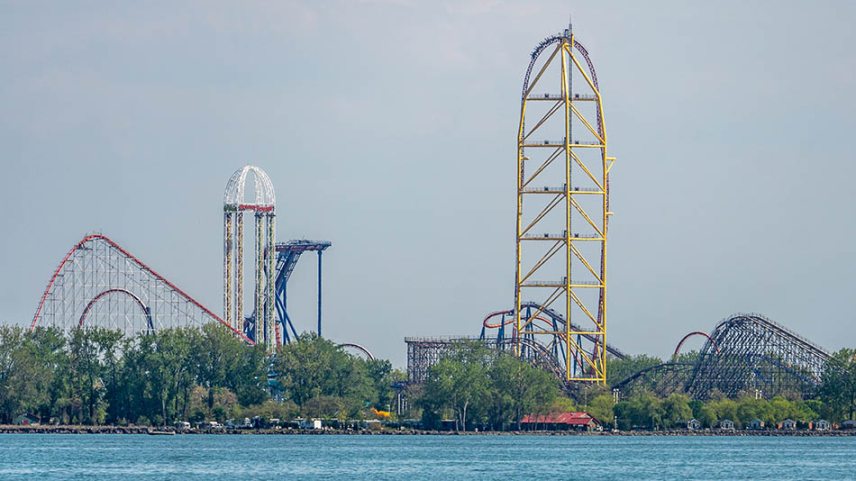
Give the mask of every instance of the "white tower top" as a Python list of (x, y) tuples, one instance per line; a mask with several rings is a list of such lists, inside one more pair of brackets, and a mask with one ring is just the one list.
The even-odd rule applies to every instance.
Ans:
[[(238, 208), (242, 206), (252, 207), (271, 208), (275, 207), (275, 193), (273, 185), (268, 175), (261, 168), (251, 165), (247, 165), (236, 171), (228, 180), (224, 196), (224, 204), (228, 207)], [(253, 172), (255, 197), (252, 199), (245, 199), (245, 188), (247, 180), (247, 174)]]

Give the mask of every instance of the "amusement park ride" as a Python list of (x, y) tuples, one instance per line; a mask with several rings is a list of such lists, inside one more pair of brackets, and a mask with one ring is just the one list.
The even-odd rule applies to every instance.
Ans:
[[(224, 316), (220, 317), (107, 236), (100, 234), (87, 235), (68, 252), (53, 273), (40, 300), (30, 327), (53, 326), (64, 329), (94, 325), (120, 330), (128, 336), (168, 328), (190, 326), (218, 322), (249, 343), (262, 343), (271, 351), (276, 346), (296, 339), (297, 332), (286, 310), (287, 284), (302, 252), (315, 251), (318, 255), (318, 334), (321, 334), (321, 253), (332, 245), (329, 241), (294, 240), (282, 243), (275, 243), (275, 195), (272, 182), (264, 171), (254, 166), (246, 166), (234, 173), (228, 181), (224, 198)], [(255, 269), (252, 310), (248, 314), (244, 304), (244, 215), (248, 212), (254, 215), (254, 236), (253, 265)], [(254, 188), (252, 198), (247, 198), (245, 189), (250, 178)]]
[[(322, 252), (333, 244), (328, 241), (294, 240), (284, 243), (275, 243), (275, 192), (269, 176), (260, 168), (248, 165), (235, 172), (228, 181), (224, 199), (224, 320), (235, 330), (241, 330), (248, 338), (269, 348), (297, 338), (298, 334), (286, 310), (287, 300), (287, 283), (302, 253), (313, 251), (318, 254), (318, 306), (317, 333), (321, 336), (322, 262)], [(244, 317), (245, 308), (243, 299), (244, 277), (243, 267), (245, 254), (243, 238), (244, 234), (243, 218), (244, 212), (253, 212), (255, 219), (255, 248), (254, 252), (255, 282), (253, 311), (248, 317)], [(249, 176), (253, 177), (254, 197), (247, 199), (245, 190)]]
[[(516, 249), (514, 307), (488, 316), (482, 325), (482, 339), (495, 332), (495, 346), (513, 351), (515, 355), (549, 367), (566, 383), (606, 383), (607, 353), (623, 356), (616, 348), (607, 345), (606, 295), (607, 291), (607, 241), (609, 210), (609, 173), (615, 159), (608, 154), (602, 95), (593, 63), (569, 26), (563, 33), (546, 38), (534, 50), (523, 81), (517, 145), (517, 184)], [(419, 351), (417, 339), (408, 340), (410, 354)], [(490, 322), (494, 317), (501, 317), (500, 322)]]
[[(546, 39), (534, 49), (523, 81), (517, 147), (515, 290), (513, 307), (488, 314), (482, 322), (480, 342), (523, 358), (554, 373), (569, 390), (588, 383), (607, 384), (607, 357), (624, 358), (624, 352), (607, 343), (607, 244), (610, 182), (608, 177), (615, 159), (608, 154), (602, 95), (592, 61), (570, 28)], [(297, 331), (287, 310), (287, 284), (302, 253), (316, 252), (318, 265), (317, 334), (322, 333), (322, 254), (332, 244), (328, 241), (294, 240), (278, 244), (275, 238), (275, 192), (270, 177), (258, 167), (247, 165), (229, 178), (224, 197), (223, 317), (217, 315), (102, 233), (87, 235), (68, 252), (53, 273), (37, 307), (31, 326), (56, 326), (64, 329), (94, 325), (120, 330), (129, 335), (217, 322), (250, 344), (263, 344), (269, 350), (297, 339)], [(729, 395), (754, 390), (768, 396), (796, 391), (809, 392), (818, 384), (828, 352), (759, 314), (740, 314), (722, 321), (711, 334), (695, 331), (708, 340), (693, 362), (683, 362), (676, 356), (685, 338), (679, 343), (674, 360), (641, 371), (612, 386), (624, 391), (641, 385), (659, 392), (684, 392), (700, 399), (715, 389)], [(432, 364), (466, 338), (406, 338), (409, 382), (423, 383)], [(253, 288), (251, 307), (245, 306), (245, 251), (252, 250)], [(252, 215), (253, 248), (244, 248), (244, 215)], [(359, 350), (371, 360), (372, 356), (363, 346), (342, 343), (342, 347)], [(253, 179), (249, 197), (246, 187)]]
[[(609, 216), (609, 174), (615, 159), (608, 154), (602, 95), (592, 61), (570, 27), (561, 34), (546, 38), (533, 50), (523, 84), (517, 146), (516, 270), (514, 308), (489, 313), (482, 322), (479, 338), (407, 338), (408, 379), (413, 383), (424, 383), (430, 367), (461, 342), (479, 341), (492, 348), (509, 351), (556, 374), (570, 392), (585, 383), (607, 384), (607, 357), (625, 358), (624, 352), (607, 343), (607, 240)], [(766, 396), (796, 392), (809, 393), (818, 385), (825, 361), (830, 357), (824, 350), (759, 314), (740, 314), (721, 321), (711, 335), (697, 331), (690, 334), (706, 336), (707, 342), (693, 362), (682, 362), (678, 359), (643, 370), (611, 386), (617, 391), (639, 387), (664, 393), (681, 391), (701, 399), (714, 389), (730, 395), (753, 390)]]

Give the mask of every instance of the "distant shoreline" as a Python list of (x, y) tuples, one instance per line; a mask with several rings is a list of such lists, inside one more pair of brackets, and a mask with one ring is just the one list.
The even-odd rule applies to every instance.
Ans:
[(504, 431), (462, 432), (406, 429), (402, 430), (342, 430), (330, 429), (308, 430), (284, 429), (244, 429), (238, 430), (216, 429), (200, 429), (178, 430), (171, 428), (164, 429), (141, 426), (95, 426), (73, 425), (0, 425), (0, 434), (127, 434), (144, 435), (154, 433), (173, 432), (178, 435), (214, 434), (219, 435), (373, 435), (387, 436), (406, 435), (423, 436), (519, 436), (523, 435), (542, 436), (623, 436), (627, 437), (650, 436), (697, 436), (706, 437), (729, 436), (735, 437), (746, 436), (771, 437), (856, 437), (856, 430), (839, 430), (819, 431), (797, 430), (792, 431), (780, 430), (737, 430), (733, 431), (711, 430), (693, 430), (596, 432), (574, 431)]

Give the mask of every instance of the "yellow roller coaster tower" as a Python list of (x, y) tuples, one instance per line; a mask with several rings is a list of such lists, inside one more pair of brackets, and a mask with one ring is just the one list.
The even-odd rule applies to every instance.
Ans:
[(524, 356), (528, 339), (548, 348), (562, 366), (567, 381), (606, 383), (607, 289), (607, 227), (609, 216), (609, 171), (615, 159), (608, 155), (602, 98), (594, 68), (584, 47), (577, 42), (570, 27), (561, 34), (547, 38), (535, 48), (524, 80), (518, 135), (515, 316), (516, 353)]

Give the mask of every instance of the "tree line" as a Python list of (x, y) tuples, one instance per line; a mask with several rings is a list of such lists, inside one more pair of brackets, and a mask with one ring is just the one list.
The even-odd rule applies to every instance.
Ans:
[[(370, 418), (395, 406), (395, 386), (406, 378), (386, 360), (368, 360), (349, 354), (330, 341), (310, 333), (268, 355), (262, 346), (249, 346), (221, 326), (212, 324), (197, 328), (166, 329), (129, 338), (116, 331), (91, 326), (66, 332), (51, 328), (28, 329), (0, 325), (0, 423), (10, 423), (23, 414), (41, 421), (67, 424), (162, 425), (182, 421), (224, 420), (251, 417), (292, 419), (298, 416), (345, 420)], [(731, 399), (713, 392), (704, 403), (678, 393), (662, 398), (644, 390), (623, 394), (617, 402), (607, 386), (588, 386), (568, 395), (554, 375), (504, 352), (490, 349), (480, 343), (463, 343), (430, 368), (427, 382), (407, 389), (409, 408), (401, 417), (418, 419), (425, 429), (439, 428), (450, 421), (456, 430), (518, 430), (525, 415), (585, 410), (609, 427), (616, 423), (620, 429), (667, 429), (684, 427), (693, 417), (709, 428), (728, 418), (740, 429), (756, 419), (771, 425), (789, 418), (804, 424), (822, 418), (834, 423), (856, 418), (856, 350), (844, 349), (832, 355), (815, 398), (805, 400), (793, 395), (766, 400), (747, 395)], [(608, 370), (612, 381), (663, 361), (649, 356), (609, 361)]]
[[(707, 393), (707, 401), (692, 400), (681, 394), (674, 394), (665, 398), (660, 398), (649, 392), (633, 392), (615, 405), (612, 412), (600, 411), (600, 415), (617, 417), (620, 428), (640, 427), (649, 428), (671, 428), (691, 418), (699, 420), (704, 427), (715, 427), (721, 420), (731, 420), (738, 428), (748, 426), (752, 421), (759, 420), (767, 426), (778, 424), (788, 419), (804, 424), (822, 419), (835, 423), (856, 419), (856, 350), (845, 348), (832, 354), (825, 367), (815, 394), (804, 400), (798, 392), (766, 399), (756, 399), (755, 393), (743, 393), (732, 399), (716, 391)], [(610, 360), (608, 365), (609, 381), (615, 383), (642, 369), (660, 364), (664, 361), (655, 357), (640, 355), (622, 359)], [(678, 362), (692, 363), (697, 352), (682, 354)], [(604, 393), (598, 402), (605, 405), (609, 396)]]
[(66, 333), (54, 328), (38, 328), (33, 331), (15, 326), (0, 326), (0, 423), (11, 423), (17, 416), (26, 415), (40, 421), (68, 424), (171, 424), (178, 421), (224, 420), (255, 416), (288, 419), (298, 416), (360, 419), (369, 415), (372, 408), (387, 409), (393, 398), (392, 383), (403, 376), (384, 360), (367, 360), (350, 355), (328, 340), (305, 333), (298, 342), (281, 347), (274, 355), (268, 355), (262, 346), (249, 346), (219, 325), (210, 324), (199, 328), (166, 329), (129, 338), (116, 331), (95, 327), (76, 329)]
[[(789, 419), (803, 425), (822, 419), (835, 423), (856, 419), (856, 350), (844, 349), (834, 354), (827, 365), (816, 396), (810, 399), (802, 399), (797, 394), (757, 400), (754, 393), (746, 393), (732, 400), (717, 392), (709, 393), (707, 401), (694, 400), (679, 392), (663, 398), (644, 390), (635, 390), (619, 398), (606, 386), (589, 385), (569, 395), (560, 389), (560, 384), (554, 376), (506, 353), (490, 350), (482, 344), (464, 344), (429, 369), (428, 380), (417, 394), (423, 427), (438, 428), (441, 419), (454, 420), (454, 427), (459, 430), (482, 429), (500, 430), (520, 428), (521, 417), (526, 414), (541, 414), (584, 410), (608, 427), (616, 426), (620, 429), (685, 429), (689, 420), (696, 419), (702, 427), (716, 428), (723, 419), (733, 422), (738, 429), (747, 427), (756, 419), (772, 427)], [(656, 357), (642, 355), (608, 361), (609, 383), (623, 379), (640, 370), (664, 362)], [(687, 353), (683, 361), (691, 361), (695, 353)]]

